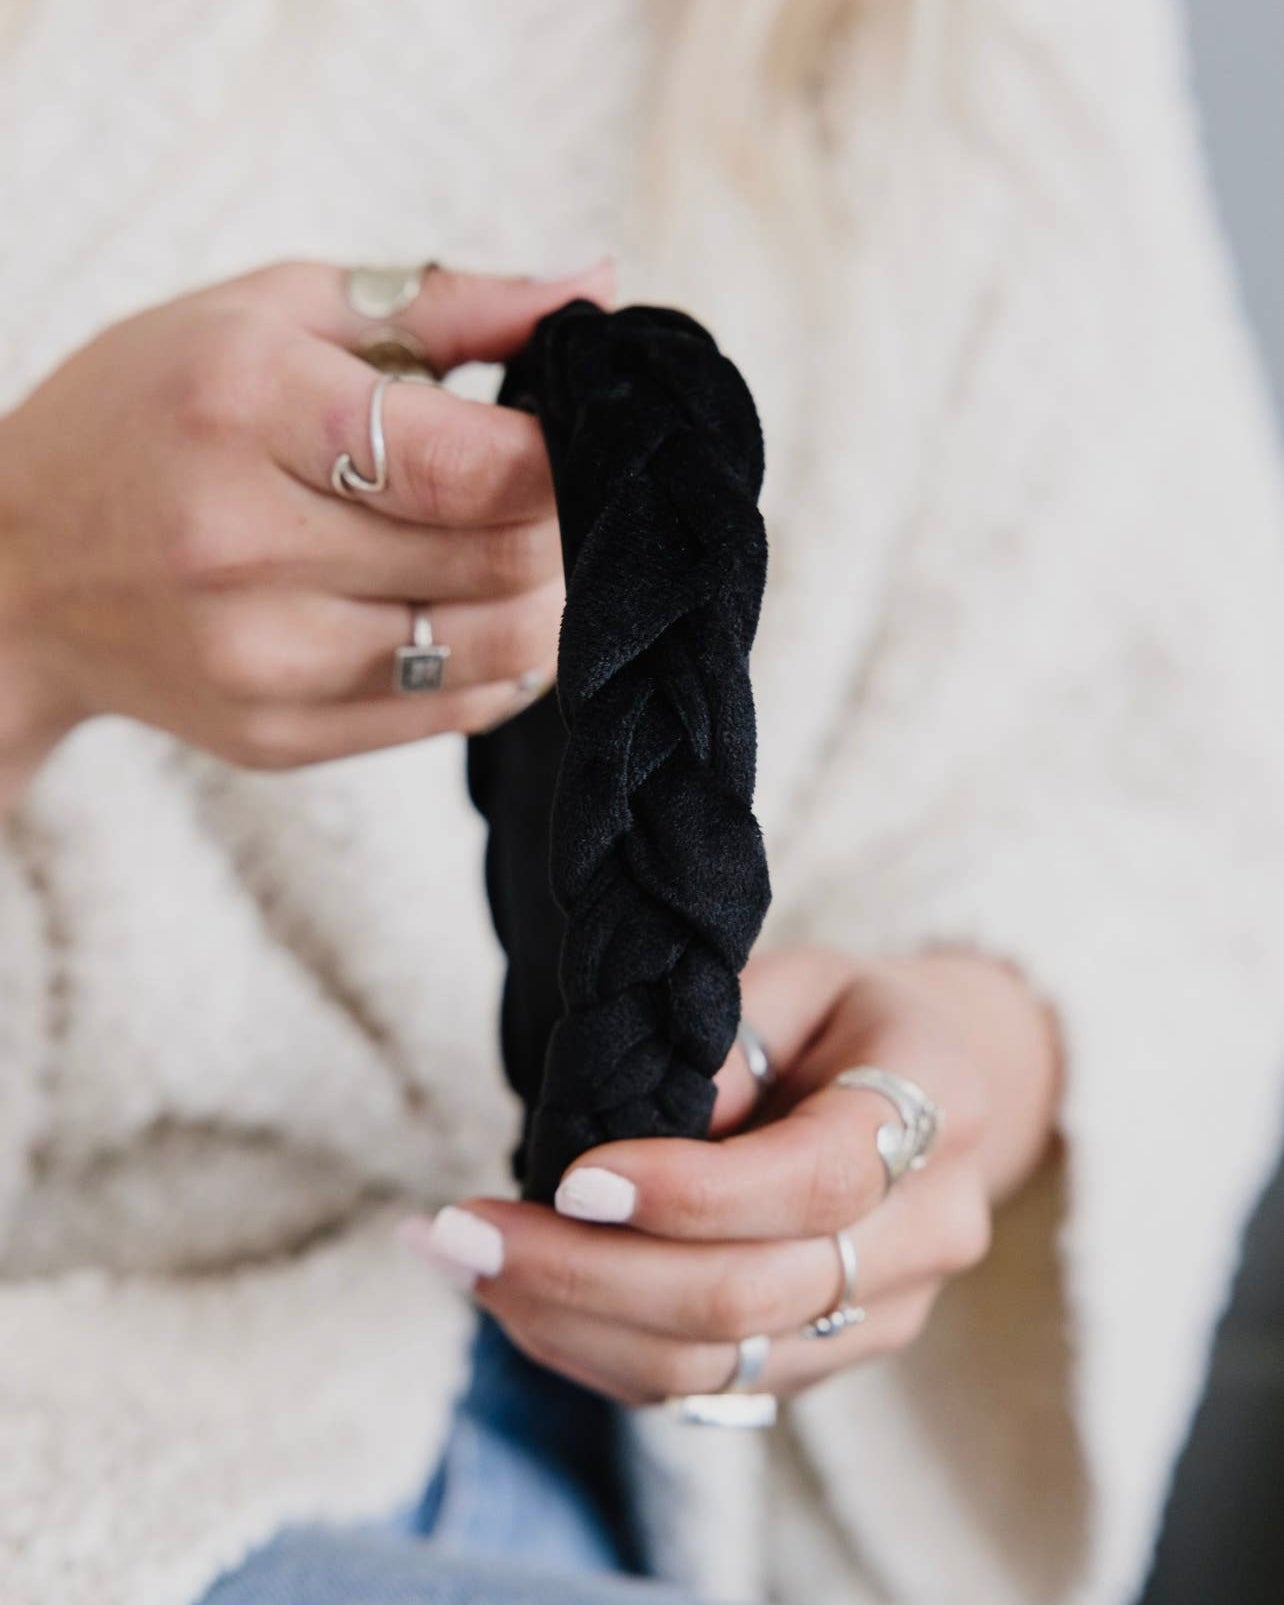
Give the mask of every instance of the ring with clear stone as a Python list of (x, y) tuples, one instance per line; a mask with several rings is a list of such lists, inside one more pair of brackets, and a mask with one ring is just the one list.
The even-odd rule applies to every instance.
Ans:
[(855, 1286), (859, 1265), (859, 1258), (855, 1243), (849, 1230), (843, 1229), (833, 1235), (839, 1258), (842, 1283), (838, 1300), (834, 1307), (806, 1325), (801, 1335), (810, 1339), (825, 1339), (836, 1336), (850, 1327), (864, 1323), (866, 1315), (864, 1308), (854, 1303)]

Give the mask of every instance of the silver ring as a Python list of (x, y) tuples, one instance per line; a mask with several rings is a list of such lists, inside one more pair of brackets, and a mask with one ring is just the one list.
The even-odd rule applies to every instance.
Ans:
[(669, 1410), (685, 1425), (718, 1427), (748, 1430), (764, 1430), (775, 1425), (778, 1415), (778, 1402), (774, 1395), (755, 1393), (723, 1393), (681, 1396), (667, 1401)]
[(834, 1308), (807, 1324), (801, 1334), (808, 1339), (821, 1339), (835, 1336), (851, 1326), (863, 1323), (867, 1316), (864, 1308), (854, 1303), (855, 1285), (860, 1260), (850, 1230), (843, 1229), (834, 1234), (834, 1241), (839, 1257), (842, 1281), (838, 1300)]
[(441, 377), (429, 361), (425, 349), (417, 337), (391, 321), (418, 298), (428, 274), (438, 269), (437, 262), (408, 266), (359, 266), (349, 270), (345, 280), (345, 298), (350, 308), (361, 317), (371, 320), (376, 326), (362, 333), (356, 343), (356, 353), (380, 372), (435, 379)]
[(690, 1395), (670, 1400), (668, 1405), (685, 1424), (757, 1429), (773, 1426), (777, 1418), (778, 1404), (774, 1395), (755, 1391), (770, 1356), (772, 1341), (767, 1334), (756, 1334), (738, 1342), (733, 1373), (725, 1385), (715, 1393)]
[(876, 1067), (858, 1067), (841, 1072), (833, 1084), (852, 1090), (867, 1090), (877, 1093), (892, 1103), (900, 1122), (886, 1122), (876, 1132), (876, 1145), (885, 1170), (889, 1190), (907, 1171), (923, 1169), (943, 1123), (943, 1113), (912, 1080)]
[(739, 1341), (734, 1369), (730, 1378), (720, 1391), (724, 1393), (752, 1393), (762, 1376), (770, 1356), (772, 1341), (767, 1334), (756, 1334)]
[(358, 266), (351, 269), (345, 278), (345, 298), (350, 308), (361, 317), (385, 323), (411, 305), (420, 293), (427, 275), (438, 268), (437, 262), (408, 266)]
[(383, 418), (384, 394), (391, 385), (402, 382), (432, 383), (427, 375), (403, 372), (388, 372), (379, 374), (372, 391), (369, 409), (369, 436), (373, 475), (367, 478), (357, 470), (350, 453), (340, 453), (332, 466), (330, 478), (332, 487), (339, 495), (349, 499), (382, 493), (388, 486), (388, 463)]
[(763, 1041), (756, 1029), (743, 1016), (737, 1029), (737, 1041), (744, 1055), (749, 1072), (756, 1084), (759, 1097), (763, 1096), (776, 1082), (777, 1076)]
[(397, 648), (394, 655), (393, 688), (398, 694), (416, 694), (440, 690), (443, 683), (446, 663), (451, 655), (451, 647), (434, 642), (429, 610), (424, 604), (411, 608), (411, 643)]

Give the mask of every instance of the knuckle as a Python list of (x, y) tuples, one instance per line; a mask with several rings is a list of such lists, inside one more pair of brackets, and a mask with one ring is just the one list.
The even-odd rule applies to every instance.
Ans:
[(242, 434), (253, 428), (262, 414), (264, 396), (280, 345), (280, 323), (261, 310), (237, 304), (206, 308), (188, 343), (187, 353), (171, 377), (170, 411), (186, 434), (197, 439), (225, 439)]
[(270, 578), (279, 565), (279, 554), (264, 536), (252, 517), (246, 517), (241, 509), (227, 507), (225, 498), (198, 488), (186, 495), (170, 519), (163, 555), (170, 579), (183, 591), (196, 594), (224, 593), (251, 587)]
[(235, 703), (254, 704), (282, 694), (282, 671), (288, 668), (288, 655), (281, 640), (273, 638), (272, 633), (255, 625), (228, 620), (206, 630), (197, 649), (198, 662), (207, 681), (226, 699)]
[(184, 589), (199, 589), (217, 584), (241, 563), (243, 555), (227, 520), (216, 516), (202, 499), (193, 499), (181, 506), (174, 517), (166, 550), (170, 574)]
[(704, 1300), (701, 1323), (702, 1335), (716, 1341), (738, 1342), (770, 1325), (768, 1303), (759, 1284), (741, 1271), (729, 1270), (718, 1276), (711, 1285)]

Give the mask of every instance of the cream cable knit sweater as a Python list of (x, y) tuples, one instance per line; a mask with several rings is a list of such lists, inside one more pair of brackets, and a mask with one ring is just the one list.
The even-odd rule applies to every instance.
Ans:
[[(676, 267), (633, 286), (691, 303), (746, 365), (767, 415), (773, 569), (756, 670), (763, 723), (762, 800), (778, 895), (771, 937), (819, 936), (871, 951), (960, 938), (1016, 958), (1058, 1004), (1067, 1042), (1066, 1160), (1005, 1215), (988, 1265), (951, 1291), (925, 1340), (903, 1359), (847, 1376), (795, 1406), (771, 1446), (652, 1433), (658, 1517), (673, 1504), (672, 1562), (735, 1596), (920, 1605), (1126, 1605), (1140, 1574), (1247, 1211), (1275, 1148), (1284, 1014), (1278, 935), (1284, 903), (1281, 492), (1261, 398), (1209, 219), (1168, 0), (982, 0), (945, 8), (937, 94), (907, 121), (897, 85), (904, 0), (871, 0), (833, 55), (823, 108), (849, 241), (823, 349), (808, 361), (777, 262), (726, 195), (712, 194)], [(391, 1217), (497, 1181), (510, 1125), (493, 1052), (496, 966), (479, 887), (480, 832), (463, 799), (460, 748), (449, 740), (282, 778), (237, 774), (148, 730), (108, 721), (80, 730), (50, 761), (0, 851), (0, 1591), (8, 1605), (191, 1605), (215, 1574), (290, 1519), (372, 1516), (413, 1495), (431, 1463), (459, 1368), (466, 1312), (391, 1245)], [(306, 11), (239, 0), (34, 0), (0, 16), (0, 401), (13, 400), (96, 326), (183, 286), (276, 256), (415, 257), (537, 268), (625, 239), (620, 205), (639, 141), (650, 25), (644, 0), (329, 0)]]

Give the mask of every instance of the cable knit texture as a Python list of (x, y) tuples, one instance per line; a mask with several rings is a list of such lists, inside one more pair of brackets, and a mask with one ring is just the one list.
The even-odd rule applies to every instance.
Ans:
[[(504, 1063), (532, 1115), (523, 1171), (528, 1196), (549, 1202), (567, 1165), (594, 1145), (631, 1136), (703, 1136), (713, 1110), (713, 1078), (731, 1049), (740, 1011), (739, 976), (762, 926), (771, 893), (761, 835), (751, 810), (757, 738), (747, 663), (766, 581), (766, 539), (757, 504), (763, 469), (762, 439), (753, 402), (739, 373), (700, 326), (681, 313), (637, 306), (611, 315), (578, 301), (545, 319), (506, 375), (499, 400), (537, 413), (549, 448), (560, 519), (568, 591), (559, 646), (557, 702), (566, 726), (540, 708), (471, 743), (470, 777), (474, 798), (490, 822), (487, 888), (509, 962), (504, 1005)], [(557, 974), (549, 955), (561, 945)]]
[[(733, 1598), (950, 1605), (1126, 1605), (1133, 1597), (1246, 1215), (1278, 1144), (1284, 887), (1284, 561), (1275, 445), (1209, 212), (1170, 0), (865, 0), (830, 46), (812, 107), (828, 158), (823, 197), (837, 221), (826, 285), (800, 287), (788, 209), (767, 229), (691, 143), (681, 165), (694, 207), (658, 230), (623, 214), (645, 132), (653, 15), (645, 0), (217, 0), (28, 0), (0, 10), (0, 213), (21, 249), (0, 250), (0, 404), (10, 403), (98, 325), (182, 288), (281, 255), (418, 259), (541, 272), (626, 246), (624, 296), (690, 308), (743, 367), (763, 419), (772, 564), (753, 659), (760, 748), (756, 799), (774, 879), (765, 940), (829, 939), (861, 952), (967, 940), (1021, 963), (1059, 1010), (1067, 1051), (1064, 1164), (1002, 1214), (986, 1266), (949, 1290), (921, 1344), (802, 1399), (770, 1443), (725, 1442), (646, 1420), (648, 1505), (668, 1562)], [(454, 1296), (388, 1245), (389, 1212), (504, 1185), (515, 1122), (492, 1044), (500, 970), (480, 883), (484, 828), (464, 795), (460, 744), (441, 740), (292, 775), (244, 775), (117, 720), (83, 728), (54, 754), (0, 845), (0, 1587), (7, 1605), (191, 1605), (214, 1574), (287, 1521), (381, 1515), (423, 1483), (458, 1376), (464, 1321)]]

